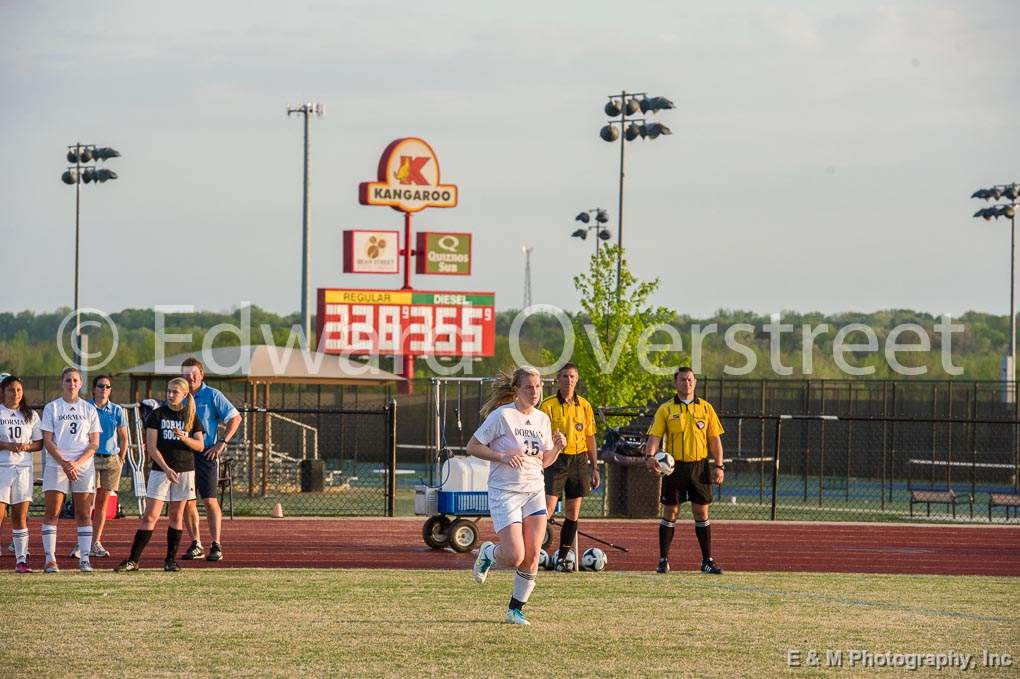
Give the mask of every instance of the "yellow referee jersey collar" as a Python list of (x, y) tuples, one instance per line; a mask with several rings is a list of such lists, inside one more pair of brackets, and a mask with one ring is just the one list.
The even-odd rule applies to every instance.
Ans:
[[(673, 402), (676, 404), (684, 404), (684, 400), (683, 402), (678, 395), (674, 395)], [(697, 405), (700, 403), (700, 399), (698, 397), (694, 397), (690, 403), (689, 406)]]
[[(559, 390), (557, 390), (556, 397), (558, 401), (561, 405), (564, 405), (568, 402), (563, 397)], [(580, 400), (578, 394), (575, 392), (572, 402), (575, 405), (580, 405)]]

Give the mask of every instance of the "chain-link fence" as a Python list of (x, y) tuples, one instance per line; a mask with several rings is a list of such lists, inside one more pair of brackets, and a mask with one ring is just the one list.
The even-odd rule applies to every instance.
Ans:
[[(1020, 468), (1017, 453), (1017, 422), (985, 419), (950, 420), (929, 418), (743, 414), (720, 416), (726, 432), (723, 438), (726, 473), (724, 485), (716, 488), (713, 517), (740, 519), (891, 521), (923, 520), (1007, 521), (1008, 509), (1018, 503)], [(639, 466), (609, 465), (608, 484), (610, 515), (655, 516), (660, 480)], [(606, 439), (611, 449), (635, 452), (643, 445), (649, 414), (624, 413), (618, 437)]]

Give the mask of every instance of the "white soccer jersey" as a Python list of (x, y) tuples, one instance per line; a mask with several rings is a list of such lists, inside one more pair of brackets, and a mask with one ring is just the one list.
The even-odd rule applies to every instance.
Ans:
[(542, 459), (544, 451), (553, 448), (550, 420), (544, 412), (535, 407), (527, 414), (520, 412), (512, 402), (492, 411), (473, 436), (496, 452), (515, 452), (520, 451), (524, 453), (524, 464), (519, 470), (500, 462), (491, 462), (488, 482), (490, 488), (528, 493), (534, 493), (544, 488), (544, 479)]
[[(31, 416), (28, 422), (19, 410), (12, 410), (0, 403), (0, 443), (30, 443), (42, 439), (39, 416), (34, 411), (30, 411)], [(20, 466), (32, 468), (32, 452), (15, 452), (4, 449), (0, 451), (0, 466)]]
[(88, 445), (91, 433), (96, 432), (101, 433), (101, 426), (97, 411), (93, 405), (80, 398), (72, 403), (65, 401), (61, 396), (47, 404), (44, 409), (40, 426), (42, 430), (52, 432), (54, 443), (65, 459), (72, 461), (80, 457)]

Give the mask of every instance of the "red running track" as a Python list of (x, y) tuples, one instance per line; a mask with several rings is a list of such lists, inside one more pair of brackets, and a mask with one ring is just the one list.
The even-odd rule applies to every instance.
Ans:
[[(1020, 526), (981, 526), (844, 523), (749, 522), (714, 521), (712, 534), (714, 558), (727, 571), (840, 572), (1020, 576)], [(421, 541), (422, 518), (373, 518), (303, 519), (240, 518), (224, 521), (224, 562), (180, 562), (182, 567), (219, 568), (240, 567), (391, 568), (469, 569), (474, 556), (430, 549)], [(581, 520), (580, 529), (629, 549), (627, 553), (603, 546), (612, 570), (652, 571), (657, 563), (657, 520)], [(111, 567), (127, 556), (138, 520), (122, 519), (109, 521), (102, 541), (112, 557), (92, 560), (96, 567)], [(696, 569), (701, 560), (691, 521), (679, 522), (670, 558), (673, 570)], [(74, 543), (75, 529), (71, 521), (60, 521), (57, 550), (61, 569), (76, 570), (77, 562), (66, 557)], [(161, 567), (165, 550), (165, 518), (158, 526), (143, 559), (143, 567)], [(43, 565), (39, 521), (30, 521), (30, 565), (39, 571)], [(10, 538), (10, 523), (3, 522), (1, 569), (13, 569), (13, 558), (6, 548)], [(482, 540), (492, 536), (490, 520), (481, 519)], [(581, 548), (600, 545), (581, 537)], [(209, 538), (203, 519), (203, 533)]]

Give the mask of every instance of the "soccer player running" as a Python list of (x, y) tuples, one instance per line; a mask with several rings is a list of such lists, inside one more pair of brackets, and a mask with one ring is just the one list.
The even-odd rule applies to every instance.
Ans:
[(668, 559), (679, 507), (686, 500), (690, 499), (696, 534), (702, 555), (701, 572), (708, 574), (723, 574), (712, 558), (709, 507), (713, 500), (711, 484), (722, 484), (724, 475), (723, 450), (720, 438), (724, 431), (713, 407), (706, 401), (695, 396), (696, 376), (690, 367), (680, 367), (675, 374), (676, 394), (674, 398), (660, 405), (649, 429), (645, 452), (646, 466), (650, 471), (659, 472), (654, 458), (664, 437), (668, 444), (665, 449), (675, 460), (674, 472), (663, 479), (661, 495), (662, 515), (659, 530), (660, 557), (656, 571), (664, 574), (670, 571)]
[[(558, 459), (545, 470), (545, 490), (548, 516), (553, 517), (557, 500), (561, 494), (566, 494), (563, 509), (565, 518), (560, 533), (560, 541), (555, 570), (562, 571), (567, 570), (565, 558), (575, 542), (582, 499), (600, 484), (597, 460), (594, 413), (589, 402), (575, 393), (580, 374), (575, 363), (566, 363), (557, 373), (557, 393), (544, 399), (539, 407), (550, 419), (553, 432), (563, 432), (567, 443)], [(575, 555), (575, 570), (578, 555)]]
[(183, 532), (183, 515), (188, 501), (195, 499), (195, 460), (205, 447), (202, 424), (196, 413), (196, 404), (185, 379), (178, 377), (168, 381), (166, 402), (147, 416), (145, 423), (146, 451), (153, 463), (145, 493), (149, 500), (134, 539), (129, 557), (113, 569), (118, 572), (137, 571), (143, 551), (149, 542), (165, 502), (169, 502), (169, 523), (167, 531), (167, 549), (164, 564), (164, 571), (173, 572), (180, 570), (174, 558)]
[(482, 544), (473, 568), (474, 579), (480, 584), (484, 583), (488, 572), (495, 564), (516, 569), (513, 589), (505, 619), (510, 624), (529, 625), (522, 610), (534, 588), (541, 544), (545, 535), (547, 516), (544, 493), (543, 470), (554, 462), (567, 442), (562, 433), (552, 433), (548, 416), (536, 407), (541, 399), (542, 386), (540, 373), (532, 367), (519, 367), (511, 374), (501, 372), (496, 376), (490, 398), (480, 410), (485, 419), (469, 442), (466, 451), (471, 455), (489, 461), (488, 498), (493, 527), (499, 538), (499, 544), (487, 541)]
[(9, 509), (11, 516), (13, 539), (16, 560), (15, 573), (32, 573), (27, 563), (29, 535), (27, 524), (28, 509), (32, 499), (34, 487), (32, 453), (42, 451), (42, 432), (39, 426), (39, 416), (25, 405), (22, 382), (17, 376), (7, 376), (0, 383), (0, 395), (2, 399), (0, 406), (0, 525)]
[[(97, 475), (97, 487), (94, 505), (94, 534), (90, 557), (109, 557), (109, 552), (102, 546), (101, 539), (107, 518), (107, 504), (112, 492), (119, 492), (121, 473), (128, 449), (128, 423), (126, 410), (109, 400), (112, 394), (112, 379), (110, 375), (104, 374), (95, 377), (92, 382), (93, 399), (90, 401), (97, 411), (102, 429), (98, 448), (95, 455), (95, 467)], [(77, 546), (71, 556), (77, 558), (81, 557)]]
[(44, 573), (59, 573), (55, 554), (57, 539), (57, 523), (65, 497), (69, 492), (72, 496), (75, 520), (77, 525), (77, 545), (80, 556), (79, 571), (92, 572), (89, 556), (92, 544), (92, 524), (91, 513), (95, 487), (95, 469), (93, 456), (98, 447), (101, 429), (98, 413), (92, 404), (78, 397), (82, 382), (81, 372), (70, 366), (61, 373), (62, 396), (45, 405), (40, 425), (43, 435), (43, 446), (53, 462), (45, 466), (43, 481), (45, 500), (42, 539), (45, 556)]
[[(182, 376), (187, 382), (196, 405), (196, 413), (205, 433), (204, 448), (201, 455), (195, 456), (195, 482), (197, 495), (205, 505), (211, 540), (210, 552), (206, 556), (207, 561), (219, 561), (223, 558), (221, 543), (222, 512), (218, 498), (219, 458), (241, 425), (241, 416), (224, 394), (216, 389), (204, 384), (204, 366), (197, 358), (187, 358), (182, 363)], [(196, 501), (191, 499), (185, 513), (185, 522), (192, 542), (181, 558), (187, 560), (199, 559), (205, 554), (200, 535), (200, 524)], [(225, 423), (224, 435), (218, 438), (218, 429), (221, 423)]]

